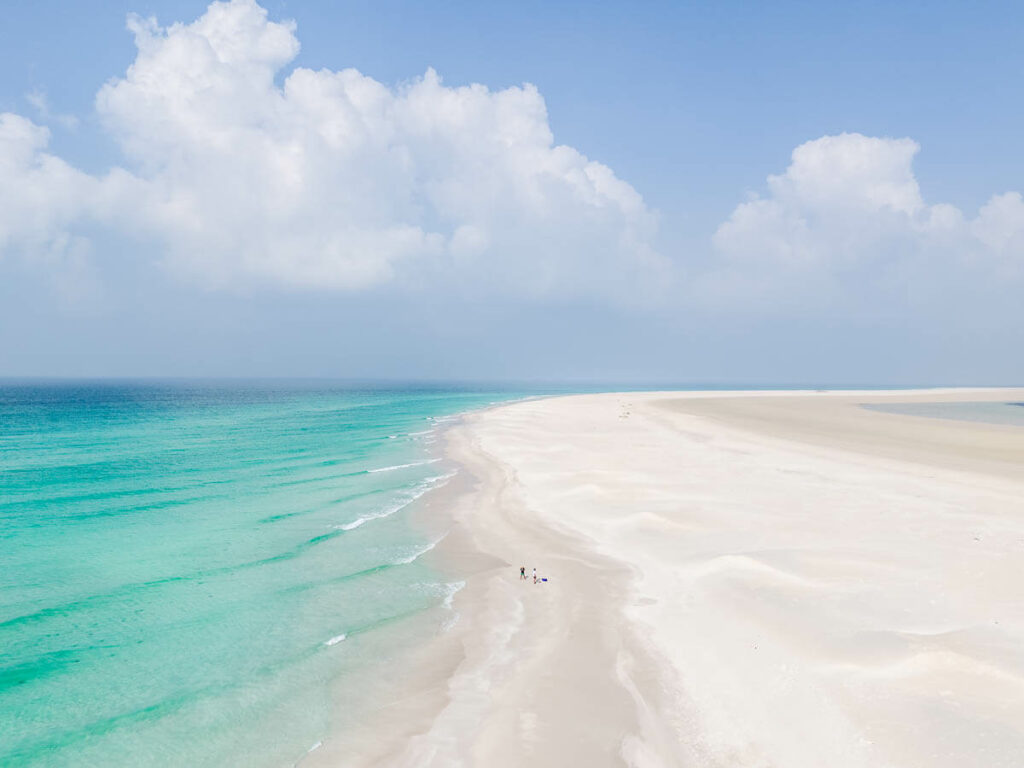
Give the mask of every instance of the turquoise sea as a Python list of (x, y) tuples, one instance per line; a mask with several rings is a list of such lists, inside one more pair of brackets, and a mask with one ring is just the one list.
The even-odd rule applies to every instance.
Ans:
[(375, 671), (421, 640), (399, 630), (413, 618), (419, 631), (441, 631), (453, 585), (421, 560), (438, 536), (410, 519), (411, 502), (446, 481), (452, 470), (436, 457), (432, 429), (448, 416), (522, 394), (451, 389), (335, 386), (319, 383), (112, 383), (0, 383), (0, 766), (291, 766), (341, 723), (356, 721)]

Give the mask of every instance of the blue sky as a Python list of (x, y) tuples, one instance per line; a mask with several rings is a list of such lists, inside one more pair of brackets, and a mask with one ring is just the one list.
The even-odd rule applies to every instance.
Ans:
[[(276, 73), (278, 87), (293, 69), (352, 69), (397, 90), (433, 67), (449, 88), (480, 82), (494, 93), (529, 82), (538, 89), (554, 141), (604, 165), (643, 198), (641, 218), (656, 217), (656, 232), (630, 213), (602, 223), (605, 240), (624, 226), (667, 264), (672, 275), (652, 280), (669, 288), (650, 299), (631, 286), (628, 297), (613, 295), (619, 271), (632, 272), (638, 251), (609, 254), (597, 272), (589, 265), (591, 209), (565, 208), (566, 234), (537, 227), (562, 252), (575, 250), (552, 287), (498, 290), (476, 271), (452, 277), (461, 261), (446, 262), (441, 277), (412, 277), (430, 290), (412, 293), (397, 277), (325, 290), (274, 268), (269, 279), (241, 286), (167, 267), (168, 235), (141, 235), (103, 217), (59, 224), (85, 242), (91, 298), (52, 288), (54, 266), (28, 254), (27, 236), (0, 251), (0, 372), (12, 375), (306, 375), (487, 378), (575, 378), (680, 381), (910, 383), (1020, 380), (1024, 370), (1004, 346), (1021, 342), (1022, 313), (1014, 308), (1024, 256), (1013, 200), (998, 221), (975, 219), (992, 196), (1024, 188), (1024, 153), (1020, 153), (1024, 7), (1010, 3), (633, 3), (337, 3), (265, 1), (270, 22), (294, 19), (301, 50)], [(96, 94), (106, 81), (124, 77), (137, 52), (124, 20), (131, 11), (167, 24), (200, 18), (206, 2), (16, 2), (6, 6), (0, 32), (0, 109), (51, 129), (47, 152), (92, 177), (122, 167), (149, 183), (145, 163), (166, 164), (168, 155), (131, 156), (115, 123), (151, 130), (134, 111), (97, 113)], [(845, 133), (881, 140), (910, 137), (920, 150), (877, 162), (879, 179), (912, 174), (921, 200), (817, 209), (799, 167), (780, 188), (769, 188), (766, 177), (784, 175), (798, 146)], [(497, 253), (501, 211), (489, 211), (486, 258), (503, 263), (494, 282), (513, 283), (519, 251), (532, 250), (528, 239)], [(753, 194), (774, 208), (727, 236), (714, 236)], [(883, 157), (889, 144), (845, 143), (812, 171), (835, 175), (835, 155)], [(414, 225), (452, 238), (462, 219), (446, 210), (425, 213)], [(796, 226), (811, 229), (810, 242), (785, 243), (772, 263), (758, 248)], [(954, 230), (933, 227), (936, 203), (954, 206), (968, 223)], [(842, 250), (841, 264), (779, 277), (798, 258), (823, 263)], [(842, 227), (853, 215), (857, 229), (879, 233), (856, 243)], [(958, 268), (989, 257), (993, 269)], [(835, 199), (859, 195), (852, 179)], [(807, 285), (823, 286), (815, 297), (799, 293)], [(930, 266), (931, 252), (941, 252), (941, 267)], [(515, 209), (507, 220), (531, 222)], [(224, 270), (247, 263), (244, 252)], [(894, 209), (911, 223), (890, 221)]]

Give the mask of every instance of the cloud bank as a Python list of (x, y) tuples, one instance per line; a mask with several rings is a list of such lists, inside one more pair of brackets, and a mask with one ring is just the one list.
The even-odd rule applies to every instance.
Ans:
[(128, 18), (139, 52), (124, 76), (108, 82), (97, 94), (96, 107), (105, 127), (116, 137), (128, 162), (105, 177), (89, 176), (47, 152), (48, 131), (15, 114), (0, 115), (0, 250), (51, 258), (89, 250), (89, 233), (100, 227), (158, 244), (167, 266), (212, 287), (268, 285), (351, 290), (392, 282), (414, 285), (448, 283), (529, 295), (605, 295), (657, 282), (666, 265), (652, 245), (657, 222), (639, 194), (607, 167), (554, 142), (543, 98), (531, 84), (493, 92), (484, 86), (447, 87), (433, 70), (393, 89), (355, 70), (285, 69), (300, 50), (293, 22), (273, 22), (253, 0), (215, 1), (197, 21), (162, 28), (153, 19)]
[[(141, 258), (155, 258), (173, 272), (213, 289), (275, 288), (356, 291), (384, 285), (530, 297), (581, 297), (642, 305), (657, 296), (688, 307), (739, 312), (869, 314), (948, 306), (970, 294), (1014, 304), (1024, 283), (1024, 201), (1018, 191), (995, 195), (972, 216), (951, 205), (925, 202), (912, 168), (917, 142), (849, 133), (819, 138), (795, 148), (788, 169), (767, 179), (767, 191), (738, 205), (714, 233), (705, 251), (666, 258), (656, 249), (657, 217), (637, 191), (607, 167), (554, 140), (543, 99), (532, 85), (493, 91), (481, 85), (448, 88), (435, 71), (393, 87), (353, 70), (289, 68), (300, 48), (294, 23), (272, 21), (254, 0), (215, 2), (196, 21), (161, 27), (154, 19), (128, 18), (138, 54), (124, 75), (107, 82), (96, 95), (96, 112), (122, 150), (125, 162), (104, 175), (87, 174), (49, 152), (49, 129), (13, 113), (0, 114), (0, 257), (11, 254), (71, 275), (96, 255), (98, 238), (126, 238)], [(48, 107), (42, 95), (33, 102), (44, 117)]]
[(729, 299), (749, 307), (767, 304), (826, 307), (843, 312), (861, 309), (885, 312), (892, 304), (903, 305), (942, 299), (969, 285), (983, 290), (1020, 282), (1024, 276), (1024, 201), (1017, 191), (994, 195), (971, 219), (953, 205), (925, 203), (911, 165), (920, 146), (910, 139), (874, 138), (850, 132), (806, 142), (793, 151), (790, 165), (782, 174), (768, 177), (768, 193), (738, 205), (713, 235), (714, 265), (699, 283), (713, 301)]

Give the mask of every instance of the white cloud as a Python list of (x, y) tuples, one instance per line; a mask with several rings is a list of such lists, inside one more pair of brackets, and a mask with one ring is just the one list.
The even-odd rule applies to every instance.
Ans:
[(987, 204), (981, 208), (978, 216), (971, 224), (972, 234), (989, 248), (992, 252), (1011, 259), (1024, 260), (1024, 200), (1019, 192), (1009, 192), (1004, 194), (993, 196)]
[[(86, 174), (49, 152), (49, 130), (15, 114), (0, 114), (0, 256), (16, 254), (55, 270), (89, 261), (96, 237), (131, 237), (143, 259), (155, 253), (168, 268), (210, 287), (266, 286), (355, 290), (383, 284), (529, 295), (570, 295), (643, 302), (658, 290), (718, 310), (818, 309), (836, 313), (943, 297), (944, 293), (1024, 283), (1024, 200), (1017, 191), (993, 196), (973, 217), (950, 205), (926, 203), (913, 172), (916, 141), (849, 134), (822, 137), (795, 148), (788, 169), (767, 179), (767, 192), (738, 205), (712, 237), (708, 266), (693, 258), (686, 285), (675, 282), (667, 261), (655, 251), (656, 217), (638, 193), (606, 166), (554, 141), (543, 98), (531, 84), (494, 91), (480, 85), (448, 87), (434, 71), (393, 87), (353, 70), (289, 68), (300, 48), (293, 22), (273, 22), (253, 0), (215, 1), (197, 21), (161, 27), (154, 19), (128, 19), (139, 52), (125, 74), (105, 84), (96, 96), (97, 113), (123, 150), (125, 165), (101, 176)], [(30, 98), (44, 119), (51, 113), (42, 93)]]
[[(253, 0), (215, 1), (198, 21), (161, 28), (154, 19), (128, 18), (139, 53), (125, 75), (104, 85), (95, 102), (104, 124), (118, 139), (131, 168), (102, 179), (83, 174), (46, 152), (47, 131), (15, 115), (6, 115), (0, 161), (15, 169), (6, 177), (10, 195), (28, 180), (35, 193), (28, 223), (15, 214), (0, 219), (0, 251), (78, 236), (95, 222), (160, 243), (167, 265), (213, 287), (262, 284), (353, 290), (391, 281), (413, 285), (451, 283), (526, 294), (616, 295), (657, 283), (666, 264), (652, 246), (656, 221), (638, 193), (608, 168), (554, 142), (543, 98), (532, 85), (492, 91), (483, 86), (446, 87), (435, 71), (393, 88), (353, 70), (284, 70), (300, 50), (293, 22), (274, 23)], [(120, 195), (105, 212), (96, 203)]]
[(13, 252), (36, 258), (58, 258), (63, 254), (73, 252), (81, 253), (88, 248), (88, 242), (77, 230), (85, 222), (109, 222), (115, 206), (131, 196), (131, 178), (120, 170), (101, 178), (94, 177), (77, 170), (59, 158), (46, 152), (50, 137), (50, 130), (14, 113), (0, 113), (0, 253)]
[(964, 286), (965, 281), (982, 290), (996, 279), (1020, 279), (1024, 270), (1024, 202), (1016, 192), (993, 196), (972, 220), (949, 204), (928, 204), (923, 199), (911, 164), (920, 147), (910, 139), (877, 138), (848, 133), (816, 139), (796, 147), (786, 172), (768, 178), (768, 194), (738, 205), (713, 236), (714, 264), (699, 282), (699, 291), (705, 302), (729, 302), (748, 307), (789, 305), (803, 309), (811, 305), (846, 312), (857, 307), (886, 311), (893, 303)]

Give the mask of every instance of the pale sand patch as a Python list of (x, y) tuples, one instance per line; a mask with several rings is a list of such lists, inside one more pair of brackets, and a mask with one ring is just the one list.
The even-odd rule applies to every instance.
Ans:
[[(461, 619), (446, 636), (445, 674), (432, 677), (430, 701), (377, 755), (376, 764), (420, 766), (824, 766), (1017, 767), (1024, 758), (1024, 428), (879, 413), (858, 406), (869, 401), (1024, 400), (1024, 391), (933, 391), (913, 393), (636, 393), (575, 396), (523, 402), (472, 415), (448, 433), (448, 453), (478, 479), (431, 501), (452, 510), (457, 524), (437, 555), (467, 583), (452, 602)], [(520, 564), (552, 580), (537, 586), (517, 580)]]

